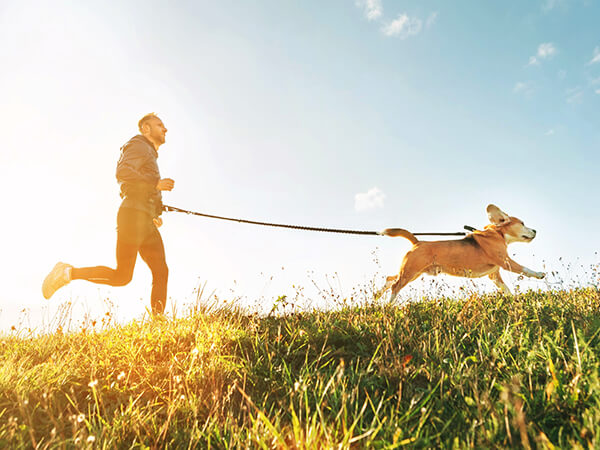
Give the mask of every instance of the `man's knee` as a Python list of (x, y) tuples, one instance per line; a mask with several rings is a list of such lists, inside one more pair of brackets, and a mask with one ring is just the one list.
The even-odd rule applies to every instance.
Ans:
[(124, 286), (128, 284), (132, 279), (133, 275), (133, 271), (121, 271), (117, 270), (114, 280), (114, 286)]

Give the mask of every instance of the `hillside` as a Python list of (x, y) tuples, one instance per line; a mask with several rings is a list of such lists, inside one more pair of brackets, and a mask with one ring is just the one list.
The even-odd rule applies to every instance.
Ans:
[(443, 298), (402, 305), (374, 304), (331, 311), (314, 311), (267, 317), (248, 315), (232, 306), (201, 308), (181, 319), (112, 326), (102, 330), (27, 337), (19, 334), (0, 337), (0, 447), (59, 448), (63, 446), (118, 448), (225, 448), (258, 447), (303, 448), (492, 447), (600, 447), (600, 293), (595, 287), (570, 291), (529, 292), (509, 297), (498, 295), (474, 296), (466, 300)]

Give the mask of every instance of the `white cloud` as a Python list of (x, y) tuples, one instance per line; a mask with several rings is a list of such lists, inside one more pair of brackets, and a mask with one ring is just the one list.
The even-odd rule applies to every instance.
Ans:
[(567, 97), (566, 99), (567, 103), (575, 104), (579, 104), (582, 102), (583, 98), (583, 89), (579, 86), (576, 87), (567, 89), (566, 92)]
[(566, 6), (567, 0), (545, 0), (542, 6), (542, 10), (545, 12), (548, 12), (558, 7), (562, 7)]
[(383, 13), (383, 9), (381, 0), (358, 0), (357, 3), (358, 6), (364, 8), (364, 13), (366, 18), (370, 21), (376, 20), (380, 18)]
[(513, 92), (517, 94), (521, 94), (527, 96), (525, 97), (529, 97), (533, 94), (534, 90), (534, 84), (531, 82), (524, 82), (518, 81), (513, 88)]
[(524, 91), (527, 87), (527, 83), (525, 82), (517, 82), (514, 87), (512, 91), (516, 93)]
[(417, 17), (409, 17), (406, 13), (400, 14), (394, 21), (383, 21), (383, 11), (382, 0), (355, 0), (356, 7), (363, 9), (364, 15), (369, 21), (376, 21), (382, 24), (380, 29), (383, 34), (389, 37), (398, 37), (405, 40), (407, 37), (419, 34), (423, 28), (427, 29), (433, 26), (437, 21), (439, 14), (438, 10), (430, 13), (425, 22)]
[(355, 210), (359, 212), (365, 211), (370, 209), (379, 208), (383, 208), (384, 204), (385, 195), (378, 187), (373, 187), (365, 193), (359, 193), (355, 195)]
[(553, 129), (549, 129), (545, 134), (546, 136), (550, 136), (555, 134), (555, 130)]
[(598, 89), (596, 90), (595, 91), (596, 94), (600, 94), (600, 89)]
[(427, 28), (429, 28), (435, 24), (437, 20), (439, 13), (436, 11), (429, 15), (426, 21), (425, 26)]
[(594, 64), (600, 62), (600, 47), (596, 47), (594, 50), (592, 59), (587, 63), (589, 65)]
[(556, 49), (552, 43), (543, 43), (538, 46), (538, 49), (536, 55), (530, 57), (529, 61), (529, 65), (537, 65), (543, 60), (552, 58), (556, 52)]
[(422, 21), (417, 18), (412, 18), (405, 14), (401, 14), (393, 21), (383, 26), (381, 30), (386, 36), (395, 37), (399, 37), (400, 39), (404, 39), (410, 36), (418, 34), (422, 28)]
[(550, 57), (554, 55), (556, 51), (555, 46), (551, 43), (542, 43), (538, 48), (538, 57), (545, 59)]

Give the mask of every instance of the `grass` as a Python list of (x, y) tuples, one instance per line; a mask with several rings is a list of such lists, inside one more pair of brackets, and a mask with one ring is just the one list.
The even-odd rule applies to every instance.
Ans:
[(363, 306), (341, 306), (333, 311), (288, 312), (280, 315), (256, 316), (230, 305), (197, 307), (179, 319), (111, 325), (99, 329), (31, 336), (17, 333), (0, 338), (0, 447), (65, 448), (340, 448), (486, 448), (509, 447), (542, 448), (600, 448), (600, 292), (595, 286), (566, 291), (527, 292), (512, 296), (474, 294), (467, 299), (437, 298), (401, 305), (373, 301)]

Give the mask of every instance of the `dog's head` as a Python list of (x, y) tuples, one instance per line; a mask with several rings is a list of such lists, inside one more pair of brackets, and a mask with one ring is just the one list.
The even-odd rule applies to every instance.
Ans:
[(487, 206), (487, 213), (491, 223), (504, 237), (507, 244), (514, 242), (530, 242), (536, 235), (536, 231), (525, 226), (522, 220), (509, 216), (496, 206), (492, 204)]

